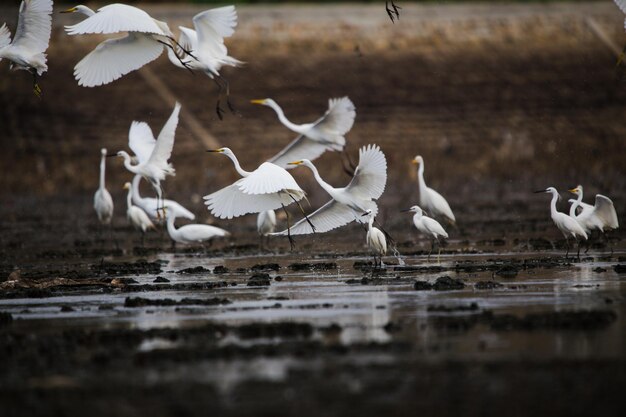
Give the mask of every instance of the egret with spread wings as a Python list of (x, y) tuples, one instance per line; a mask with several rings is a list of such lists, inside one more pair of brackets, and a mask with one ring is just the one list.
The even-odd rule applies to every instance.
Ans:
[(45, 52), (48, 47), (51, 34), (51, 17), (53, 5), (52, 0), (23, 0), (20, 5), (18, 21), (15, 37), (11, 41), (11, 34), (5, 23), (0, 28), (0, 60), (5, 59), (11, 61), (11, 68), (29, 71), (33, 77), (33, 91), (37, 96), (41, 96), (41, 89), (37, 82), (37, 77), (47, 71), (47, 60)]
[[(385, 189), (387, 177), (387, 165), (385, 156), (377, 145), (367, 145), (359, 150), (359, 162), (352, 180), (346, 187), (340, 188), (333, 187), (322, 179), (316, 167), (308, 160), (295, 161), (290, 164), (307, 166), (313, 173), (314, 177), (320, 186), (333, 198), (305, 219), (300, 220), (291, 227), (284, 231), (276, 233), (276, 235), (294, 235), (309, 234), (315, 232), (326, 232), (347, 224), (355, 220), (364, 224), (363, 214), (370, 210), (373, 217), (377, 216), (378, 208), (375, 200), (381, 196)], [(315, 226), (315, 231), (311, 227), (312, 222)]]
[[(606, 237), (605, 233), (610, 230), (619, 228), (619, 224), (614, 205), (611, 199), (598, 193), (595, 198), (595, 204), (592, 205), (582, 202), (583, 196), (583, 187), (579, 184), (577, 187), (568, 191), (578, 196), (577, 200), (569, 200), (572, 204), (570, 208), (570, 217), (574, 218), (588, 234), (597, 229)], [(577, 210), (580, 206), (581, 210), (577, 215)]]

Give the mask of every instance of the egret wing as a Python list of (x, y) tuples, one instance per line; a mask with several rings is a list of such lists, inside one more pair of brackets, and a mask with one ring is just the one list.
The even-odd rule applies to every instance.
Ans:
[(288, 165), (289, 162), (305, 159), (314, 160), (323, 154), (328, 148), (325, 144), (312, 140), (305, 136), (300, 135), (277, 154), (268, 161), (285, 169), (290, 169), (295, 167), (295, 165)]
[(429, 207), (434, 213), (431, 213), (436, 216), (443, 216), (450, 220), (450, 221), (455, 222), (455, 217), (446, 199), (439, 193), (431, 188), (427, 187), (427, 193), (428, 191), (431, 203)]
[(214, 237), (222, 237), (230, 235), (229, 232), (216, 226), (199, 224), (192, 224), (190, 225), (185, 225), (178, 228), (178, 231), (184, 236), (184, 240), (189, 241), (199, 242), (210, 239)]
[(9, 30), (5, 23), (0, 28), (0, 48), (7, 46), (11, 43), (11, 35)]
[(156, 141), (152, 131), (148, 124), (144, 122), (132, 121), (129, 133), (129, 146), (136, 156), (140, 164), (141, 163), (147, 162), (156, 144)]
[[(192, 52), (198, 50), (198, 37), (196, 31), (192, 29), (181, 26), (179, 26), (180, 32), (179, 39), (178, 43), (185, 49)], [(179, 53), (183, 54), (183, 51), (179, 49)]]
[[(198, 54), (206, 60), (220, 61), (231, 57), (227, 57), (227, 49), (224, 43), (224, 38), (232, 35), (237, 24), (237, 14), (234, 6), (226, 6), (205, 11), (194, 16), (193, 21), (196, 30), (198, 41)], [(231, 65), (237, 65), (238, 61), (231, 58), (229, 62), (232, 61)]]
[(614, 0), (614, 2), (622, 12), (626, 14), (626, 0)]
[(74, 25), (66, 26), (66, 32), (71, 35), (84, 34), (107, 34), (123, 32), (136, 32), (165, 35), (153, 18), (144, 11), (135, 7), (117, 3), (105, 6), (101, 8), (93, 15)]
[(107, 84), (143, 66), (159, 57), (163, 51), (163, 46), (147, 36), (141, 34), (131, 33), (124, 37), (107, 40), (101, 43), (75, 66), (74, 74), (80, 86), (91, 87)]
[[(306, 217), (309, 219), (304, 218), (295, 223), (289, 230), (289, 234), (294, 235), (312, 234), (314, 232), (308, 220), (315, 226), (315, 232), (322, 233), (335, 229), (351, 222), (357, 220), (357, 216), (352, 209), (345, 205), (341, 204), (334, 200), (331, 200), (314, 212)], [(287, 229), (274, 235), (288, 235)]]
[(294, 201), (285, 193), (263, 194), (256, 195), (244, 193), (239, 187), (239, 181), (218, 191), (204, 197), (205, 203), (213, 215), (219, 218), (230, 219), (251, 213), (256, 213), (268, 210), (274, 210), (290, 204)]
[(28, 49), (35, 53), (43, 53), (48, 47), (51, 32), (52, 12), (53, 4), (52, 0), (23, 0), (20, 6), (18, 24), (13, 42), (13, 45)]
[[(179, 114), (181, 106), (177, 101), (171, 115), (160, 132), (152, 153), (149, 159), (149, 163), (153, 164), (167, 170), (167, 169), (174, 170), (168, 164), (167, 160), (170, 158), (174, 143), (175, 138), (175, 134), (179, 119)], [(173, 171), (169, 173), (173, 175)]]
[(321, 130), (327, 133), (342, 136), (344, 135), (352, 128), (356, 114), (356, 110), (354, 105), (348, 97), (341, 98), (337, 98), (329, 99), (329, 107), (325, 114), (314, 123), (314, 128)]
[(304, 197), (304, 193), (295, 180), (286, 170), (272, 163), (264, 162), (254, 171), (237, 182), (238, 186), (243, 193), (259, 195), (260, 194), (269, 194), (283, 191), (287, 191), (294, 195), (295, 200), (299, 200)]
[(605, 196), (597, 193), (595, 201), (595, 208), (594, 213), (603, 223), (607, 228), (615, 229), (619, 227), (619, 224), (616, 212), (612, 200)]
[(377, 145), (367, 145), (359, 150), (359, 163), (355, 171), (355, 175), (346, 188), (347, 191), (366, 199), (378, 199), (384, 191), (386, 185), (387, 175), (387, 163), (384, 155)]

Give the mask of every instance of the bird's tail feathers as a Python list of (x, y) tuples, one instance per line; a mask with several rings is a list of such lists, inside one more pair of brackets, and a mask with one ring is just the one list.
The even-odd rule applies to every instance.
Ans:
[(8, 46), (11, 42), (11, 35), (9, 30), (5, 23), (0, 28), (0, 48), (2, 48)]

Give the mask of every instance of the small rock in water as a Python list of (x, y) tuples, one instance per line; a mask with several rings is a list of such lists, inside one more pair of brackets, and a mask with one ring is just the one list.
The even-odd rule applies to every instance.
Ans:
[(61, 307), (61, 312), (72, 312), (76, 310), (74, 308), (70, 306), (65, 305)]
[(166, 283), (170, 282), (170, 280), (160, 276), (157, 276), (153, 282), (156, 283)]
[(448, 276), (442, 276), (444, 277), (439, 277), (433, 285), (433, 289), (437, 291), (441, 291), (456, 290), (465, 288), (465, 284), (460, 280), (452, 278)]
[(228, 271), (230, 270), (222, 265), (217, 265), (219, 266), (214, 267), (213, 272), (215, 274), (222, 274), (230, 272)]
[(253, 266), (252, 266), (251, 270), (254, 272), (263, 271), (277, 271), (280, 269), (280, 265), (276, 263), (268, 263), (266, 264), (257, 264)]
[(183, 269), (176, 272), (178, 274), (195, 274), (210, 273), (211, 271), (201, 266), (195, 266), (197, 267), (192, 267)]
[(511, 265), (506, 265), (495, 271), (495, 274), (504, 278), (513, 278), (517, 276), (520, 269), (516, 267)]
[(257, 273), (253, 275), (252, 275), (248, 280), (247, 286), (268, 286), (270, 285), (271, 277), (266, 273)]
[(613, 267), (613, 268), (616, 273), (626, 273), (626, 265), (618, 264)]
[(433, 289), (433, 285), (430, 283), (426, 281), (416, 281), (414, 284), (413, 288), (418, 291), (431, 290)]

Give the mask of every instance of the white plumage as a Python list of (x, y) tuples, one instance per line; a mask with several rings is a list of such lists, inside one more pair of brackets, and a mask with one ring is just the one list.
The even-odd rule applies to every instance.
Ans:
[[(614, 2), (622, 12), (622, 13), (626, 14), (626, 0), (614, 0)], [(625, 18), (624, 27), (626, 31), (626, 20)]]
[(424, 178), (424, 161), (422, 157), (418, 155), (411, 161), (415, 164), (419, 164), (418, 173), (419, 201), (419, 205), (430, 214), (435, 217), (443, 218), (452, 223), (455, 223), (455, 217), (448, 203), (444, 197), (436, 191), (426, 185)]
[(134, 228), (142, 232), (142, 242), (143, 240), (143, 234), (149, 229), (154, 229), (155, 227), (146, 213), (138, 207), (132, 204), (132, 191), (131, 184), (127, 182), (124, 186), (124, 189), (128, 190), (127, 199), (127, 218), (128, 220)]
[(131, 72), (140, 68), (159, 57), (165, 47), (173, 49), (171, 42), (173, 35), (166, 23), (154, 19), (146, 12), (136, 7), (117, 3), (102, 7), (96, 12), (87, 7), (82, 5), (68, 9), (64, 13), (79, 12), (89, 17), (74, 25), (66, 26), (66, 32), (70, 35), (93, 34), (109, 34), (127, 32), (127, 36), (106, 40), (101, 43), (90, 53), (83, 58), (74, 68), (74, 75), (80, 86), (93, 87), (109, 83)]
[(352, 128), (356, 114), (355, 106), (348, 97), (329, 99), (328, 109), (324, 115), (315, 122), (298, 125), (291, 122), (286, 118), (280, 106), (273, 99), (253, 100), (252, 103), (264, 105), (272, 108), (277, 114), (279, 119), (286, 127), (300, 135), (276, 155), (268, 161), (287, 169), (291, 167), (288, 162), (305, 159), (314, 160), (327, 150), (333, 150), (342, 151), (345, 145), (345, 135)]
[[(578, 196), (578, 198), (572, 202), (570, 209), (570, 217), (575, 218), (588, 235), (592, 230), (596, 229), (603, 233), (607, 230), (615, 229), (619, 228), (619, 224), (616, 212), (612, 200), (605, 196), (600, 194), (596, 195), (594, 206), (582, 202), (583, 196), (583, 187), (579, 184), (577, 187), (569, 191)], [(582, 209), (580, 213), (576, 214), (578, 206)]]
[(268, 211), (263, 211), (258, 214), (257, 219), (257, 231), (260, 236), (264, 236), (272, 233), (275, 231), (276, 223), (276, 215), (274, 210), (266, 210)]
[(414, 225), (419, 232), (425, 234), (431, 241), (431, 250), (428, 256), (433, 252), (435, 242), (439, 243), (440, 238), (448, 239), (448, 234), (441, 225), (440, 223), (433, 219), (424, 215), (422, 209), (416, 205), (405, 211), (406, 211), (415, 213), (412, 220)]
[(382, 256), (386, 255), (387, 249), (387, 244), (385, 236), (383, 232), (379, 229), (373, 226), (374, 217), (372, 214), (372, 210), (367, 210), (362, 216), (367, 216), (368, 228), (366, 236), (366, 243), (369, 249), (373, 252), (374, 260), (374, 264), (376, 267), (376, 256), (378, 256), (380, 261), (380, 265), (382, 268)]
[(577, 242), (580, 237), (587, 241), (588, 236), (580, 224), (573, 218), (563, 213), (557, 211), (556, 207), (556, 203), (560, 196), (557, 190), (553, 187), (550, 187), (545, 190), (537, 191), (539, 193), (543, 192), (552, 194), (550, 209), (551, 209), (551, 217), (553, 221), (565, 238), (568, 245), (566, 255), (567, 256), (569, 252), (569, 238), (574, 238)]
[(139, 207), (147, 213), (151, 219), (156, 220), (164, 219), (160, 209), (161, 206), (171, 208), (166, 212), (166, 216), (172, 208), (177, 210), (179, 217), (184, 217), (191, 220), (195, 220), (195, 215), (183, 206), (175, 201), (170, 199), (164, 199), (161, 201), (155, 198), (141, 196), (139, 188), (139, 184), (142, 178), (141, 174), (136, 174), (133, 179), (132, 184), (132, 200), (135, 205)]
[(99, 186), (98, 190), (94, 193), (94, 208), (97, 214), (99, 222), (102, 224), (110, 224), (113, 215), (114, 207), (112, 198), (105, 186), (105, 179), (106, 159), (107, 151), (104, 147), (101, 151)]
[[(304, 160), (293, 162), (294, 165), (304, 165), (311, 169), (317, 182), (332, 198), (331, 200), (310, 215), (294, 224), (289, 230), (290, 235), (309, 234), (314, 232), (309, 221), (315, 225), (315, 232), (327, 232), (356, 220), (363, 223), (362, 214), (370, 210), (374, 218), (379, 210), (375, 201), (381, 196), (385, 189), (387, 177), (387, 163), (384, 155), (377, 145), (367, 145), (359, 150), (359, 162), (352, 180), (346, 187), (340, 188), (332, 187), (321, 178), (317, 169), (309, 160)], [(276, 234), (281, 235), (288, 235), (288, 229)]]
[(286, 170), (268, 162), (264, 162), (256, 170), (249, 172), (242, 169), (234, 153), (228, 148), (222, 148), (210, 151), (222, 153), (231, 159), (237, 172), (243, 177), (233, 184), (204, 197), (205, 203), (213, 215), (217, 217), (230, 219), (250, 213), (256, 213), (269, 210), (274, 210), (300, 200), (305, 197), (305, 193)]
[(167, 219), (167, 229), (171, 239), (176, 242), (185, 244), (198, 243), (210, 240), (216, 237), (224, 237), (230, 234), (228, 231), (215, 226), (200, 224), (192, 224), (186, 225), (176, 228), (174, 224), (176, 217), (179, 217), (182, 213), (175, 207), (165, 207)]
[(13, 42), (8, 27), (4, 23), (0, 28), (0, 60), (7, 59), (12, 62), (11, 68), (26, 70), (33, 74), (35, 92), (38, 96), (42, 92), (37, 84), (37, 76), (41, 76), (48, 69), (45, 52), (48, 48), (51, 31), (51, 17), (53, 5), (52, 0), (23, 0), (20, 5), (18, 23)]

